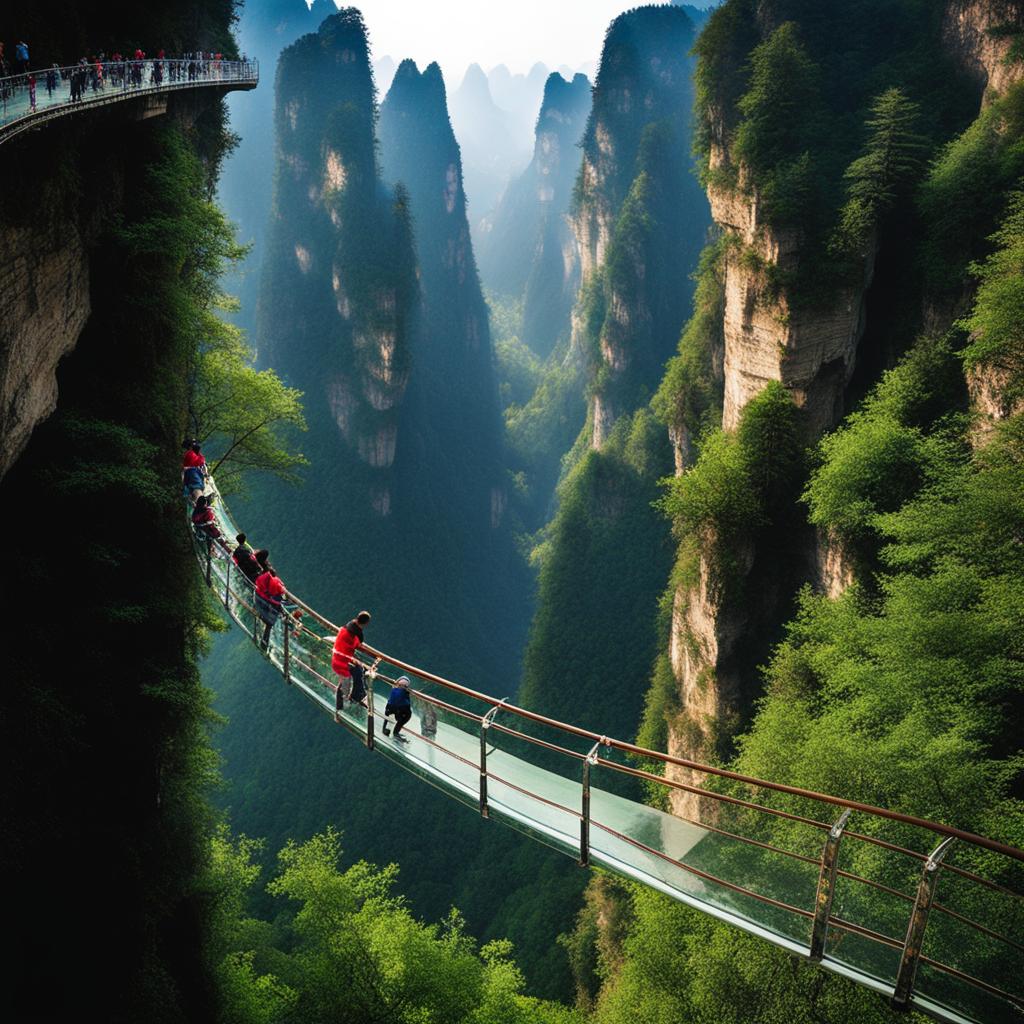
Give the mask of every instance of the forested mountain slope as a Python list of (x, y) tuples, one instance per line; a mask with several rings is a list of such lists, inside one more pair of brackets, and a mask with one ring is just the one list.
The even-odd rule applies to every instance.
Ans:
[(591, 87), (585, 75), (576, 75), (569, 83), (557, 72), (548, 76), (536, 125), (533, 159), (524, 172), (510, 183), (485, 233), (481, 235), (481, 270), (486, 286), (495, 294), (523, 303), (521, 340), (541, 358), (547, 357), (562, 336), (568, 333), (570, 313), (579, 287), (579, 260), (568, 216), (573, 187), (579, 164), (578, 146), (589, 115)]
[[(678, 756), (724, 762), (740, 771), (929, 817), (1022, 844), (1020, 723), (1024, 697), (1021, 530), (1021, 335), (1021, 187), (1024, 183), (1020, 8), (993, 0), (892, 5), (866, 1), (835, 8), (793, 0), (768, 4), (731, 0), (713, 14), (698, 44), (697, 109), (705, 182), (722, 238), (705, 256), (695, 311), (654, 406), (674, 437), (677, 474), (663, 501), (678, 543), (666, 644), (652, 683), (642, 737)], [(893, 1014), (879, 998), (642, 891), (594, 884), (573, 945), (581, 991), (599, 1021), (889, 1020)], [(680, 815), (702, 815), (702, 801), (677, 789), (670, 802)], [(699, 785), (701, 774), (673, 768), (673, 780)], [(792, 830), (782, 824), (764, 839), (781, 842)], [(912, 888), (916, 875), (910, 869), (892, 885)], [(721, 429), (707, 429), (721, 400)]]
[(633, 731), (639, 726), (647, 671), (657, 651), (658, 601), (672, 561), (666, 522), (651, 506), (658, 496), (657, 480), (672, 470), (669, 442), (646, 408), (658, 384), (663, 365), (674, 349), (689, 308), (690, 280), (708, 225), (706, 203), (691, 172), (689, 126), (692, 101), (691, 64), (686, 55), (695, 38), (694, 24), (681, 8), (640, 7), (616, 18), (607, 32), (583, 146), (583, 158), (575, 189), (572, 219), (583, 281), (573, 320), (568, 362), (578, 368), (578, 387), (585, 388), (587, 414), (559, 487), (558, 509), (537, 551), (540, 568), (537, 609), (526, 654), (521, 699), (531, 707), (593, 727)]

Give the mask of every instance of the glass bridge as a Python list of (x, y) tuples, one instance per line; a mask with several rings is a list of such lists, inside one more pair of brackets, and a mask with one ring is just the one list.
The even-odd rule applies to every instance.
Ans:
[[(273, 629), (267, 656), (284, 680), (367, 746), (487, 818), (497, 820), (578, 860), (634, 880), (881, 993), (895, 1009), (912, 1009), (946, 1022), (1024, 1022), (1024, 851), (933, 822), (676, 758), (550, 719), (449, 681), (368, 646), (359, 649), (371, 698), (365, 707), (346, 700), (329, 665), (337, 626), (289, 593), (290, 604)], [(263, 636), (250, 585), (221, 546), (196, 535), (194, 548), (207, 584), (235, 622), (253, 637)], [(413, 718), (403, 730), (410, 740), (404, 745), (378, 732), (391, 682), (400, 672), (413, 679)], [(214, 507), (223, 537), (234, 537), (239, 531), (219, 499)]]

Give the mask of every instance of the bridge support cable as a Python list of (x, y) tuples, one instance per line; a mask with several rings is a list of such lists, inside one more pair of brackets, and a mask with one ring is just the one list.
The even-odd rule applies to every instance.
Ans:
[(823, 846), (821, 858), (821, 865), (815, 904), (815, 910), (810, 949), (810, 960), (820, 961), (824, 955), (837, 875), (839, 847), (847, 823), (852, 813), (851, 809), (847, 808), (831, 828)]
[(890, 1002), (893, 1009), (904, 1011), (909, 1009), (917, 971), (921, 958), (925, 931), (935, 892), (942, 863), (951, 846), (956, 841), (955, 837), (948, 837), (931, 853), (923, 868), (898, 970), (895, 989)]

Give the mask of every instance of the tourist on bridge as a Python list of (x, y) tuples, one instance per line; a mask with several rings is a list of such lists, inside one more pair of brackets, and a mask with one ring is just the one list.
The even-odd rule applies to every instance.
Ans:
[[(368, 611), (361, 611), (356, 617), (340, 628), (334, 642), (332, 657), (332, 668), (339, 678), (339, 683), (336, 695), (336, 710), (342, 710), (346, 697), (354, 703), (365, 704), (366, 693), (363, 667), (354, 657), (355, 650), (362, 645), (364, 639), (363, 628), (369, 623), (371, 616)], [(323, 638), (329, 640), (330, 636)]]
[(264, 631), (259, 644), (261, 650), (265, 652), (268, 650), (271, 631), (282, 611), (286, 593), (285, 587), (273, 568), (269, 567), (255, 579), (255, 601), (258, 614), (264, 625)]
[[(236, 538), (238, 546), (234, 550), (232, 557), (235, 564), (251, 584), (255, 584), (256, 578), (266, 570), (266, 565), (259, 562), (255, 553), (248, 543), (245, 533), (239, 533)], [(270, 552), (263, 551), (266, 560)]]
[(15, 49), (15, 55), (16, 65), (18, 72), (24, 74), (28, 72), (29, 68), (29, 51), (28, 44), (22, 40), (17, 43)]
[(48, 97), (51, 97), (56, 89), (60, 75), (59, 66), (55, 63), (46, 71), (46, 85)]
[(196, 438), (183, 440), (184, 454), (182, 464), (182, 480), (185, 495), (194, 501), (202, 494), (205, 489), (208, 472), (205, 458), (201, 452), (201, 444)]
[(400, 734), (403, 726), (410, 720), (412, 713), (411, 706), (410, 681), (408, 677), (403, 675), (396, 680), (395, 685), (391, 690), (385, 710), (385, 721), (382, 728), (385, 736), (390, 735), (387, 718), (393, 715), (395, 719), (394, 736), (395, 740), (401, 743), (407, 743), (408, 739)]
[(216, 524), (215, 514), (212, 507), (213, 501), (212, 497), (208, 498), (204, 495), (200, 495), (196, 501), (194, 510), (192, 514), (192, 522), (197, 535), (207, 540), (210, 545), (221, 537), (221, 533)]

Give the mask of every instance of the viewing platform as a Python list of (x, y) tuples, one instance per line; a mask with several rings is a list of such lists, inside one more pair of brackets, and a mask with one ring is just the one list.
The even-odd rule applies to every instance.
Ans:
[(176, 58), (107, 62), (36, 70), (0, 79), (0, 143), (56, 118), (119, 103), (140, 104), (140, 118), (163, 113), (170, 93), (203, 88), (219, 89), (223, 91), (255, 89), (259, 80), (258, 61), (232, 61), (220, 59)]

